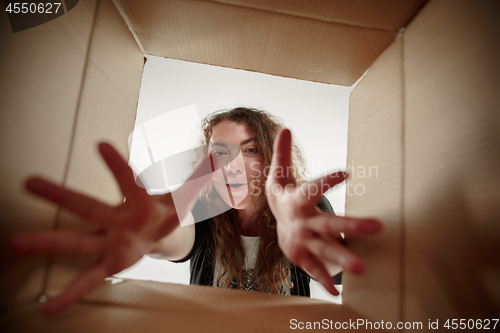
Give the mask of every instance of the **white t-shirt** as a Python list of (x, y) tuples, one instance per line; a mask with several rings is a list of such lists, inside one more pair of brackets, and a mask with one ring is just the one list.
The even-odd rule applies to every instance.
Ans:
[[(254, 282), (253, 275), (254, 268), (256, 263), (259, 250), (260, 237), (252, 237), (240, 235), (240, 237), (245, 254), (245, 260), (244, 269), (246, 277), (245, 286), (245, 290), (253, 290), (253, 286)], [(213, 287), (217, 287), (217, 281), (219, 277), (219, 272), (223, 271), (219, 261), (219, 260), (217, 260), (214, 275)], [(290, 288), (285, 285), (285, 294), (290, 296)], [(229, 288), (236, 288), (236, 282), (232, 282)], [(227, 278), (227, 274), (221, 279), (221, 284)]]

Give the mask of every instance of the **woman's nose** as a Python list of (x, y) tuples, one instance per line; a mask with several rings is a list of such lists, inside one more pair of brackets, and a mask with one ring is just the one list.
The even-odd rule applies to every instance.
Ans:
[(244, 172), (244, 165), (242, 159), (241, 161), (241, 156), (239, 156), (237, 157), (227, 165), (227, 173), (232, 174), (240, 174)]

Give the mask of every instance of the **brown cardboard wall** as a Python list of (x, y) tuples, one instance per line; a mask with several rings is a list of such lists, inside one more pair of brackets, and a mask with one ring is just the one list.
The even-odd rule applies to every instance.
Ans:
[[(500, 79), (500, 25), (498, 19), (500, 5), (492, 0), (479, 2), (436, 0), (429, 3), (409, 26), (401, 38), (383, 53), (353, 92), (351, 99), (348, 148), (348, 166), (379, 164), (379, 177), (377, 181), (351, 178), (350, 185), (367, 184), (366, 193), (363, 197), (347, 196), (346, 215), (375, 216), (383, 221), (386, 229), (383, 235), (372, 240), (350, 240), (354, 250), (367, 260), (370, 270), (361, 278), (345, 275), (344, 302), (370, 318), (411, 321), (419, 321), (427, 325), (429, 320), (439, 319), (442, 326), (447, 319), (491, 318), (500, 314), (500, 301), (498, 257), (500, 253), (499, 211), (500, 193), (500, 115), (498, 111)], [(398, 46), (402, 55), (398, 57)]]
[(239, 6), (269, 11), (310, 18), (323, 21), (340, 23), (349, 25), (383, 30), (396, 31), (407, 24), (410, 19), (427, 0), (412, 0), (404, 1), (382, 0), (373, 0), (369, 1), (361, 0), (351, 0), (347, 2), (343, 0), (319, 0), (297, 1), (265, 0), (208, 0), (211, 1), (230, 4)]
[(383, 53), (353, 91), (350, 100), (347, 169), (349, 176), (347, 183), (346, 216), (373, 217), (382, 220), (385, 228), (382, 234), (375, 237), (347, 238), (349, 247), (366, 261), (368, 269), (363, 276), (355, 276), (344, 273), (343, 282), (344, 286), (343, 303), (355, 309), (368, 318), (396, 322), (400, 319), (401, 280), (402, 194), (402, 126), (403, 122), (402, 47), (401, 39), (398, 39)]
[[(87, 48), (91, 30), (95, 5), (95, 1), (84, 1), (74, 10), (52, 21), (34, 28), (13, 34), (5, 12), (0, 13), (0, 36), (2, 48), (0, 55), (0, 99), (2, 107), (0, 114), (0, 183), (2, 190), (0, 194), (1, 245), (5, 247), (7, 238), (13, 231), (49, 229), (53, 227), (57, 209), (26, 194), (23, 184), (28, 175), (40, 174), (62, 183), (67, 163), (81, 82), (85, 67)], [(0, 275), (1, 301), (3, 306), (10, 303), (34, 298), (41, 291), (44, 259), (20, 260), (2, 248), (2, 271)]]
[[(43, 286), (42, 261), (2, 264), (2, 305), (31, 299), (27, 307), (11, 307), (4, 319), (11, 320), (13, 332), (20, 324), (49, 331), (101, 329), (136, 330), (157, 321), (165, 327), (175, 320), (179, 331), (191, 329), (192, 310), (206, 316), (216, 329), (227, 324), (227, 318), (234, 318), (227, 329), (237, 331), (242, 319), (253, 332), (265, 322), (271, 330), (289, 330), (290, 314), (304, 315), (304, 320), (332, 319), (341, 320), (359, 317), (351, 309), (374, 321), (420, 321), (426, 324), (429, 319), (498, 318), (500, 303), (498, 256), (500, 240), (498, 217), (500, 213), (500, 115), (498, 111), (500, 79), (500, 26), (498, 1), (432, 0), (399, 38), (380, 57), (354, 91), (351, 100), (348, 165), (351, 173), (346, 209), (348, 215), (378, 217), (386, 227), (381, 236), (363, 239), (348, 238), (353, 249), (370, 265), (365, 277), (344, 276), (344, 307), (318, 301), (210, 288), (136, 283), (103, 286), (58, 319), (50, 322), (35, 315), (34, 299)], [(35, 171), (112, 204), (122, 198), (94, 148), (101, 138), (114, 142), (125, 156), (127, 136), (132, 129), (142, 69), (142, 54), (111, 0), (97, 2), (84, 1), (59, 19), (12, 36), (3, 13), (0, 22), (1, 41), (9, 50), (1, 53), (1, 103), (1, 217), (6, 234), (21, 229), (49, 229), (56, 219), (59, 226), (81, 225), (72, 217), (26, 196), (20, 187), (24, 178)], [(171, 1), (159, 10), (145, 2), (116, 1), (142, 46), (167, 52), (189, 61), (193, 54), (203, 59), (217, 58), (225, 66), (234, 66), (236, 59), (247, 59), (298, 78), (300, 73), (316, 75), (333, 63), (354, 78), (362, 74), (348, 66), (351, 58), (333, 58), (345, 50), (333, 47), (338, 36), (349, 34), (352, 28), (343, 27), (335, 33), (322, 23), (317, 25), (304, 18), (283, 19), (286, 15), (203, 1)], [(46, 291), (52, 295), (65, 285), (85, 261), (73, 264), (58, 260), (52, 264)], [(363, 60), (365, 47), (383, 51), (379, 44), (373, 48), (371, 33), (357, 32), (346, 39), (352, 44), (345, 54), (359, 54)], [(280, 33), (262, 41), (240, 23), (255, 22), (264, 35), (272, 31)], [(162, 24), (177, 20), (200, 29), (175, 31)], [(249, 51), (239, 41), (254, 41), (258, 47)], [(307, 41), (313, 32), (319, 39), (298, 46), (291, 41)], [(220, 12), (231, 19), (223, 24), (213, 17)], [(388, 44), (394, 34), (384, 35), (377, 41)], [(213, 26), (220, 30), (220, 39), (213, 37)], [(213, 304), (228, 304), (213, 311)], [(167, 311), (179, 311), (166, 318)], [(178, 17), (184, 10), (190, 15)]]
[(499, 110), (500, 102), (500, 3), (496, 1), (468, 1), (436, 0), (429, 3), (409, 26), (404, 35), (405, 92), (406, 98), (404, 204), (405, 220), (404, 319), (425, 321), (439, 319), (443, 325), (446, 319), (485, 319), (500, 314), (499, 264), (500, 248), (500, 114)]
[(350, 86), (360, 77), (379, 55), (394, 39), (398, 32), (354, 26), (341, 23), (329, 22), (263, 10), (248, 8), (209, 1), (185, 1), (181, 0), (151, 1), (115, 0), (116, 3), (144, 53), (164, 57), (247, 70), (300, 79)]
[[(110, 204), (119, 204), (123, 198), (111, 173), (98, 153), (97, 146), (98, 142), (105, 141), (112, 143), (124, 157), (128, 156), (128, 136), (133, 131), (143, 66), (144, 58), (128, 28), (111, 0), (99, 0), (96, 12), (88, 58), (77, 115), (74, 137), (70, 157), (66, 185), (71, 188)], [(46, 292), (52, 295), (67, 284), (74, 276), (91, 258), (76, 260), (72, 258), (67, 260), (59, 259), (51, 266)], [(57, 227), (82, 226), (71, 213), (64, 212), (57, 221)]]
[(37, 332), (41, 333), (68, 332), (84, 333), (91, 332), (155, 332), (162, 331), (179, 333), (204, 332), (242, 333), (265, 332), (289, 332), (293, 329), (306, 328), (308, 322), (310, 328), (332, 330), (340, 323), (347, 330), (349, 323), (364, 319), (347, 307), (324, 301), (295, 296), (289, 296), (216, 288), (208, 286), (191, 286), (127, 280), (121, 283), (103, 285), (58, 317), (48, 319), (36, 314), (36, 308), (33, 304), (13, 309), (2, 318), (5, 324), (5, 332)]

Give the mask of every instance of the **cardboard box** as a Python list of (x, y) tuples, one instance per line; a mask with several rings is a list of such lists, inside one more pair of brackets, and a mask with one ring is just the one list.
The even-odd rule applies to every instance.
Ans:
[[(1, 206), (3, 258), (0, 282), (2, 314), (1, 321), (7, 331), (106, 331), (119, 329), (125, 331), (169, 329), (176, 331), (289, 331), (290, 320), (346, 322), (359, 319), (375, 322), (421, 322), (424, 330), (429, 330), (428, 323), (438, 320), (441, 329), (447, 319), (498, 319), (500, 311), (499, 266), (500, 166), (500, 67), (498, 60), (500, 53), (500, 4), (496, 1), (439, 0), (423, 1), (334, 1), (320, 0), (297, 2), (252, 0), (178, 1), (84, 0), (63, 16), (35, 28), (13, 34), (5, 14), (0, 15), (1, 130)], [(370, 239), (348, 239), (354, 251), (366, 260), (370, 268), (364, 277), (344, 276), (344, 306), (309, 299), (250, 293), (195, 286), (179, 286), (129, 281), (99, 288), (66, 313), (49, 321), (36, 313), (38, 295), (55, 295), (91, 258), (74, 261), (46, 258), (20, 260), (5, 249), (6, 238), (17, 230), (40, 230), (83, 225), (68, 213), (30, 198), (21, 185), (28, 175), (41, 174), (112, 204), (122, 200), (114, 181), (96, 154), (95, 142), (105, 139), (115, 144), (126, 155), (128, 135), (133, 129), (144, 53), (333, 84), (352, 85), (371, 67), (351, 95), (347, 166), (377, 166), (377, 176), (351, 177), (350, 186), (363, 185), (363, 196), (347, 196), (346, 215), (377, 217), (385, 223), (385, 233)]]

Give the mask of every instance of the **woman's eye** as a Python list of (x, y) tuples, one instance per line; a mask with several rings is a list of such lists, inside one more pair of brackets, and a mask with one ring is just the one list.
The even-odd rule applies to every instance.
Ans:
[(213, 155), (217, 157), (223, 157), (227, 155), (227, 153), (221, 150), (217, 150), (217, 151), (212, 152)]
[(248, 148), (246, 151), (247, 153), (252, 154), (257, 154), (258, 152), (256, 148)]

